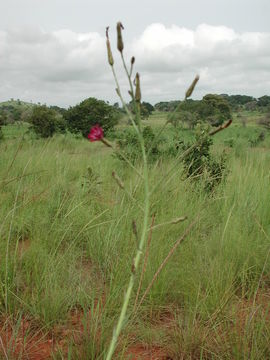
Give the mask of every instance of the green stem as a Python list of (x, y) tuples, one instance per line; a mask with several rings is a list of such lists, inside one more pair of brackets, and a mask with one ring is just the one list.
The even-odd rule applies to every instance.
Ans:
[(137, 133), (138, 134), (139, 134), (139, 130), (135, 122), (134, 121), (132, 114), (128, 108), (122, 96), (119, 83), (115, 72), (114, 67), (112, 64), (111, 67), (115, 81), (117, 88), (117, 93), (121, 101), (122, 105), (124, 108), (131, 122)]
[(144, 138), (140, 135), (139, 137), (140, 141), (143, 159), (144, 167), (144, 183), (145, 197), (144, 216), (143, 227), (141, 237), (137, 251), (133, 261), (130, 279), (128, 285), (127, 290), (124, 296), (124, 299), (120, 315), (115, 329), (113, 335), (107, 355), (106, 360), (112, 359), (113, 354), (115, 350), (119, 336), (123, 327), (127, 311), (128, 306), (135, 280), (135, 278), (144, 246), (146, 238), (148, 226), (149, 212), (150, 207), (148, 171), (147, 160), (144, 144)]

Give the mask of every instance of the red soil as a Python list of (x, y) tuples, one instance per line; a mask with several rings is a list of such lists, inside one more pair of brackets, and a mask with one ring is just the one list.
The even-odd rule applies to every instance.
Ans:
[(138, 344), (133, 346), (128, 349), (127, 358), (127, 359), (132, 360), (170, 360), (171, 358), (167, 356), (165, 350), (158, 347), (152, 347), (149, 349), (146, 348), (142, 345)]
[[(79, 350), (84, 340), (85, 332), (85, 326), (90, 328), (91, 314), (91, 310), (86, 315), (80, 310), (75, 309), (70, 314), (65, 324), (55, 326), (55, 328), (49, 332), (43, 331), (34, 319), (23, 317), (17, 324), (9, 318), (4, 318), (0, 319), (0, 358), (2, 354), (3, 359), (40, 360), (47, 360), (52, 359), (52, 354), (60, 351), (63, 357), (66, 357), (68, 349), (68, 343), (72, 340), (75, 345)], [(243, 298), (234, 304), (232, 311), (235, 322), (231, 324), (231, 329), (221, 327), (215, 330), (220, 332), (220, 340), (223, 339), (224, 343), (229, 336), (228, 332), (234, 330), (238, 335), (240, 340), (245, 330), (246, 324), (259, 317), (263, 317), (266, 322), (270, 322), (270, 291), (269, 290), (259, 291), (254, 302)], [(173, 360), (168, 354), (170, 352), (156, 344), (148, 344), (136, 343), (136, 337), (134, 337), (134, 344), (130, 345), (126, 353), (125, 358), (131, 360)], [(169, 333), (177, 326), (175, 319), (175, 311), (171, 312), (169, 311), (159, 314), (153, 323), (153, 328), (162, 329)], [(211, 324), (205, 324), (205, 330), (204, 334), (208, 332), (205, 345), (211, 347), (210, 343), (214, 340), (215, 336), (211, 331)], [(103, 311), (99, 307), (99, 311)]]

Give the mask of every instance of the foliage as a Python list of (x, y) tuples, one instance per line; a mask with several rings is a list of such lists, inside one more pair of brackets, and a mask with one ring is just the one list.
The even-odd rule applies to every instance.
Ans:
[(144, 119), (147, 119), (152, 113), (155, 109), (154, 108), (150, 103), (146, 102), (142, 102), (141, 105), (141, 110), (140, 108), (141, 113), (141, 117)]
[(254, 101), (247, 102), (244, 107), (246, 109), (244, 110), (251, 111), (255, 111), (257, 107), (257, 102), (256, 100), (252, 100)]
[[(149, 117), (155, 109), (150, 103), (146, 102), (142, 102), (140, 105), (140, 114), (142, 119), (148, 119)], [(133, 102), (131, 100), (128, 105), (127, 103), (127, 106), (130, 112), (134, 115), (135, 115), (134, 106)]]
[(232, 148), (233, 148), (233, 147), (235, 144), (235, 140), (232, 138), (228, 138), (230, 139), (225, 139), (224, 141), (224, 145), (229, 147)]
[(84, 188), (87, 193), (92, 195), (96, 195), (99, 193), (99, 189), (100, 185), (102, 182), (100, 176), (92, 169), (93, 168), (89, 166), (88, 165), (86, 174), (83, 177), (82, 187)]
[(196, 128), (195, 137), (195, 141), (191, 143), (190, 142), (186, 143), (182, 141), (178, 142), (177, 146), (182, 151), (188, 153), (183, 157), (183, 162), (185, 169), (187, 177), (194, 180), (203, 180), (205, 189), (210, 191), (214, 189), (215, 186), (219, 184), (224, 176), (226, 168), (226, 161), (225, 156), (221, 156), (220, 159), (217, 159), (211, 154), (210, 149), (213, 143), (213, 139), (208, 135), (209, 131), (209, 127), (198, 124)]
[(158, 103), (154, 105), (154, 108), (159, 111), (170, 112), (174, 111), (179, 105), (180, 101), (176, 100), (178, 101), (163, 101)]
[(252, 137), (248, 139), (248, 141), (251, 147), (254, 147), (259, 146), (257, 145), (265, 140), (265, 133), (266, 132), (262, 131), (255, 137)]
[(5, 123), (8, 124), (12, 124), (19, 121), (24, 121), (25, 117), (25, 113), (28, 113), (34, 106), (33, 104), (21, 101), (22, 100), (15, 100), (11, 99), (11, 100), (4, 102), (0, 103), (0, 116), (4, 116), (5, 118)]
[(263, 117), (259, 119), (257, 123), (259, 124), (257, 125), (263, 126), (266, 130), (270, 130), (270, 113), (267, 114)]
[(7, 118), (7, 113), (1, 109), (0, 110), (0, 126), (5, 125), (8, 123)]
[(197, 123), (198, 121), (210, 123), (213, 126), (219, 126), (225, 121), (231, 118), (231, 112), (230, 107), (227, 101), (224, 97), (218, 95), (212, 94), (206, 94), (202, 100), (194, 100), (190, 99), (180, 102), (176, 112), (169, 116), (169, 120), (175, 127), (177, 123), (182, 122), (187, 124), (189, 128), (193, 128)]
[(231, 112), (230, 107), (227, 101), (221, 96), (213, 94), (209, 94), (204, 96), (199, 109), (199, 114), (201, 119), (206, 121), (208, 122), (213, 126), (220, 126), (222, 123), (231, 118)]
[[(133, 163), (141, 158), (140, 145), (136, 133), (133, 128), (128, 128), (121, 132), (117, 133), (118, 138), (117, 142), (120, 152), (120, 153), (116, 152), (115, 155), (118, 159), (123, 160), (123, 157), (121, 157), (121, 152)], [(143, 128), (142, 134), (145, 142), (145, 148), (148, 155), (148, 160), (153, 161), (157, 159), (160, 155), (160, 151), (158, 145), (155, 141), (155, 135), (150, 125)]]
[(221, 96), (226, 100), (234, 111), (238, 111), (237, 110), (242, 108), (248, 106), (248, 104), (252, 104), (253, 103), (256, 107), (256, 102), (257, 102), (255, 98), (251, 96), (243, 95), (234, 95), (222, 94)]
[(2, 129), (2, 125), (4, 125), (4, 121), (2, 117), (0, 115), (0, 141), (3, 137)]
[[(112, 180), (111, 171), (117, 171), (129, 192), (143, 202), (144, 190), (140, 178), (129, 168), (114, 160), (107, 149), (99, 153), (84, 140), (71, 134), (52, 138), (48, 147), (46, 140), (33, 141), (26, 137), (21, 147), (20, 125), (7, 125), (4, 130), (18, 131), (12, 141), (3, 141), (0, 145), (0, 177), (2, 182), (0, 190), (1, 202), (0, 212), (1, 232), (0, 250), (3, 255), (9, 248), (7, 270), (5, 260), (0, 262), (0, 281), (8, 290), (8, 316), (13, 319), (18, 315), (30, 322), (31, 334), (26, 333), (23, 345), (27, 346), (28, 339), (39, 334), (45, 339), (42, 330), (55, 333), (61, 326), (66, 334), (72, 330), (64, 327), (82, 312), (84, 332), (74, 324), (74, 337), (80, 329), (79, 344), (67, 335), (64, 339), (71, 349), (70, 359), (84, 359), (88, 348), (100, 345), (104, 337), (107, 345), (110, 339), (112, 328), (129, 272), (125, 270), (128, 262), (131, 268), (135, 241), (131, 228), (132, 219), (141, 216), (141, 211)], [(135, 322), (131, 317), (118, 348), (120, 354), (127, 354), (125, 343), (152, 345), (155, 338), (156, 343), (168, 350), (172, 359), (184, 358), (193, 359), (199, 346), (199, 358), (232, 359), (268, 359), (270, 322), (267, 303), (269, 284), (270, 264), (268, 260), (269, 240), (261, 230), (269, 234), (269, 192), (270, 180), (269, 175), (270, 159), (268, 151), (255, 151), (247, 145), (247, 136), (259, 130), (254, 126), (240, 127), (234, 126), (216, 136), (210, 148), (216, 152), (222, 147), (224, 138), (233, 137), (244, 143), (239, 156), (228, 157), (230, 175), (222, 187), (217, 187), (211, 197), (203, 190), (204, 182), (197, 182), (195, 192), (193, 184), (181, 178), (181, 168), (174, 165), (176, 160), (171, 158), (150, 169), (150, 187), (155, 205), (155, 225), (163, 224), (180, 215), (187, 215), (188, 219), (183, 223), (160, 226), (153, 231), (148, 260), (142, 286), (142, 295), (158, 268), (193, 218), (199, 214), (200, 219), (190, 235), (162, 273), (149, 295), (136, 314)], [(169, 310), (175, 331), (153, 326)], [(90, 189), (90, 181), (96, 180), (85, 171), (89, 165), (102, 180), (102, 184)], [(21, 343), (22, 337), (14, 325), (14, 336), (10, 343)], [(178, 130), (168, 126), (165, 135), (169, 137)], [(97, 330), (91, 333), (93, 322), (88, 319), (98, 321)], [(191, 131), (179, 130), (183, 139)], [(156, 187), (162, 177), (167, 185)], [(96, 308), (97, 299), (102, 299), (101, 308)], [(239, 315), (244, 325), (239, 333)], [(5, 307), (1, 302), (1, 311), (5, 314)], [(0, 345), (0, 357), (5, 358)], [(11, 213), (15, 214), (12, 219), (6, 215)], [(18, 154), (14, 160), (14, 153), (18, 148)], [(254, 306), (258, 309), (254, 317)], [(264, 316), (258, 312), (265, 310)], [(11, 354), (8, 358), (18, 358)]]
[(107, 103), (101, 100), (97, 100), (96, 98), (88, 98), (77, 105), (73, 107), (71, 107), (65, 112), (64, 117), (66, 119), (68, 128), (71, 132), (78, 133), (80, 132), (84, 137), (86, 137), (91, 127), (98, 124), (102, 127), (105, 133), (109, 130), (113, 128), (117, 123), (119, 114), (116, 108), (107, 104)]
[(65, 132), (65, 122), (63, 118), (53, 110), (44, 105), (34, 107), (33, 111), (29, 119), (29, 120), (32, 125), (31, 127), (35, 133), (39, 136), (43, 138), (51, 137), (55, 132)]
[[(221, 113), (221, 117), (225, 115), (225, 120), (229, 118), (230, 107), (234, 111), (241, 111), (245, 109), (248, 110), (264, 109), (270, 106), (270, 96), (265, 95), (257, 99), (251, 96), (245, 95), (233, 95), (223, 94), (219, 95), (213, 94), (208, 94), (201, 100), (190, 100), (186, 101), (184, 107), (181, 103), (182, 110), (193, 112), (195, 111), (199, 113), (201, 120), (206, 120), (207, 116), (219, 115), (215, 112)], [(154, 106), (156, 110), (170, 112), (174, 111), (179, 105), (180, 101), (164, 101), (158, 103)], [(210, 105), (210, 109), (206, 107), (203, 105), (209, 105)], [(213, 112), (213, 104), (216, 111)], [(206, 104), (204, 102), (206, 99)]]
[(185, 124), (187, 125), (189, 129), (193, 129), (197, 123), (199, 119), (198, 113), (182, 110), (171, 113), (168, 117), (168, 122), (172, 124), (175, 127), (179, 126), (181, 124)]
[(270, 96), (266, 95), (263, 96), (258, 98), (258, 99), (257, 103), (258, 107), (268, 107), (270, 104)]

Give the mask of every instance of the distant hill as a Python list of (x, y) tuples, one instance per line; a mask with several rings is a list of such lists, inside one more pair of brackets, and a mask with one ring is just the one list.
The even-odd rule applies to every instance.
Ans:
[[(42, 105), (39, 103), (37, 104), (23, 101), (18, 99), (17, 100), (11, 99), (10, 100), (2, 102), (0, 102), (0, 119), (2, 124), (13, 123), (19, 121), (27, 122), (32, 113), (34, 107), (37, 106)], [(56, 106), (52, 106), (49, 108), (51, 108), (62, 115), (66, 110), (60, 107)]]
[(0, 103), (0, 108), (5, 107), (10, 107), (8, 106), (17, 107), (31, 107), (37, 105), (32, 103), (26, 102), (18, 99), (16, 100), (12, 99), (7, 101), (1, 102)]

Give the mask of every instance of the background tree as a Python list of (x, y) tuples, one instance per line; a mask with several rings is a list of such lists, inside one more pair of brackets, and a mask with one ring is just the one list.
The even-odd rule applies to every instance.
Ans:
[(267, 130), (269, 131), (270, 129), (270, 113), (267, 113), (267, 114), (258, 120), (257, 123), (262, 126)]
[(146, 102), (142, 102), (141, 105), (141, 115), (143, 119), (147, 119), (152, 113), (155, 109), (150, 103)]
[(55, 111), (49, 108), (45, 105), (40, 106), (35, 106), (29, 120), (32, 125), (31, 128), (38, 136), (45, 138), (50, 137), (56, 132), (61, 132), (65, 131), (65, 122), (62, 116)]
[(0, 114), (0, 141), (3, 137), (2, 129), (2, 125), (4, 125), (4, 116), (3, 118), (2, 114)]
[(49, 107), (49, 108), (53, 110), (57, 113), (61, 114), (63, 117), (64, 115), (65, 114), (67, 110), (64, 108), (54, 105)]
[(263, 107), (269, 107), (270, 105), (270, 96), (266, 95), (263, 96), (259, 98), (258, 99), (257, 103), (258, 107), (262, 108)]
[(66, 120), (68, 128), (71, 132), (80, 133), (85, 137), (86, 137), (90, 129), (93, 125), (98, 124), (102, 127), (105, 133), (116, 125), (119, 117), (119, 112), (112, 106), (101, 100), (97, 100), (96, 98), (88, 98), (77, 105), (73, 107), (71, 107), (65, 112), (64, 116)]
[(244, 106), (248, 103), (253, 102), (257, 102), (255, 98), (251, 96), (245, 95), (233, 95), (221, 94), (222, 97), (228, 102), (230, 106), (233, 111), (242, 111), (240, 110), (246, 107)]
[(208, 122), (213, 126), (218, 126), (220, 125), (227, 120), (229, 120), (232, 116), (230, 107), (228, 101), (223, 97), (219, 95), (213, 94), (208, 94), (203, 97), (198, 110), (201, 119)]
[(171, 113), (168, 117), (168, 122), (169, 122), (175, 127), (180, 126), (178, 125), (185, 124), (189, 129), (193, 129), (199, 120), (199, 117), (197, 113), (195, 112), (188, 111), (179, 109), (179, 111)]
[(257, 101), (255, 100), (253, 101), (248, 102), (244, 105), (244, 109), (248, 111), (255, 111), (257, 107)]
[(5, 110), (1, 109), (0, 110), (0, 126), (8, 124), (7, 123), (7, 114)]
[(178, 101), (166, 101), (160, 102), (154, 105), (154, 108), (159, 111), (170, 112), (174, 111), (178, 106), (180, 103), (180, 101), (176, 100)]

